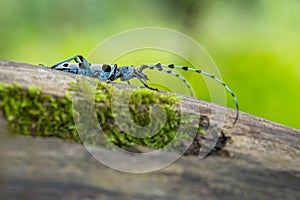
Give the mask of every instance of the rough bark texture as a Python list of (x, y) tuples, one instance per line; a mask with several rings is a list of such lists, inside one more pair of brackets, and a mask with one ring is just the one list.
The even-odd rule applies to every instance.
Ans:
[[(122, 173), (111, 169), (102, 164), (91, 156), (82, 145), (65, 142), (59, 139), (51, 138), (35, 138), (18, 135), (12, 135), (5, 133), (5, 119), (1, 117), (0, 152), (0, 193), (1, 199), (147, 199), (266, 199), (300, 199), (299, 189), (300, 181), (300, 131), (253, 116), (246, 113), (241, 113), (240, 118), (235, 127), (231, 125), (236, 111), (230, 109), (226, 123), (222, 131), (226, 138), (230, 138), (222, 149), (217, 153), (200, 160), (195, 156), (184, 156), (166, 168), (152, 173), (144, 174), (136, 174)], [(43, 69), (25, 64), (8, 61), (0, 61), (0, 83), (11, 83), (15, 81), (24, 86), (41, 86), (44, 93), (57, 96), (63, 96), (69, 82), (75, 77), (67, 73)], [(196, 105), (200, 106), (201, 112), (209, 114), (210, 110), (220, 111), (223, 107), (194, 99), (186, 97), (182, 100), (192, 108)], [(130, 86), (123, 84), (114, 84), (119, 89)]]

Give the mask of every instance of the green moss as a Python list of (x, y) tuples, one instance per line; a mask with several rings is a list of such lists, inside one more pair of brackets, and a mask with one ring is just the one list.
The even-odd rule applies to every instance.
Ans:
[(3, 113), (8, 122), (8, 128), (14, 132), (26, 135), (39, 136), (52, 136), (79, 141), (73, 119), (72, 110), (72, 104), (70, 96), (66, 95), (65, 98), (58, 98), (47, 95), (43, 95), (40, 87), (30, 87), (26, 89), (16, 83), (14, 85), (0, 84), (0, 107), (3, 111)]
[[(148, 89), (142, 88), (133, 91), (122, 90), (112, 91), (115, 89), (112, 85), (101, 82), (97, 83), (96, 91), (90, 91), (91, 87), (88, 82), (81, 81), (80, 84), (73, 85), (73, 89), (77, 94), (84, 93), (85, 98), (89, 97), (88, 92), (92, 94), (90, 98), (95, 98), (96, 105), (95, 110), (100, 126), (108, 139), (119, 147), (140, 145), (155, 148), (161, 148), (163, 147), (176, 137), (177, 130), (180, 122), (180, 113), (176, 111), (175, 106), (179, 101), (175, 94), (171, 94), (165, 95)], [(135, 123), (135, 124), (143, 127), (149, 124), (151, 120), (149, 116), (149, 106), (153, 104), (158, 105), (165, 110), (166, 116), (166, 122), (159, 132), (153, 135), (150, 129), (148, 133), (146, 132), (142, 134), (150, 137), (136, 137), (135, 135), (129, 134), (135, 130), (133, 130), (127, 133), (122, 130), (116, 125), (115, 120), (116, 117), (123, 119), (128, 117), (128, 113), (121, 112), (113, 113), (111, 108), (112, 96), (116, 95), (121, 97), (126, 96), (127, 92), (131, 94), (129, 102), (129, 107), (130, 117)], [(89, 133), (90, 136), (88, 140), (92, 141), (96, 141), (97, 136), (93, 139), (91, 139), (91, 133)], [(85, 110), (84, 105), (89, 106), (82, 102), (81, 110)], [(153, 124), (151, 128), (155, 129), (158, 124)], [(92, 125), (86, 124), (87, 128)], [(80, 116), (83, 117), (89, 117), (87, 116)], [(84, 113), (80, 114), (84, 115)]]
[[(73, 115), (72, 104), (72, 100), (71, 96), (74, 91), (88, 93), (90, 97), (95, 99), (95, 112), (99, 123), (106, 136), (111, 142), (120, 147), (140, 145), (155, 148), (162, 148), (177, 136), (177, 132), (180, 122), (180, 112), (174, 108), (179, 102), (178, 98), (172, 94), (163, 94), (147, 89), (137, 89), (132, 93), (129, 103), (130, 118), (139, 126), (147, 126), (151, 120), (149, 116), (150, 105), (156, 104), (165, 110), (166, 116), (166, 122), (157, 134), (147, 133), (142, 133), (150, 137), (137, 137), (123, 131), (116, 125), (114, 120), (116, 114), (122, 117), (128, 117), (126, 113), (119, 112), (117, 113), (112, 113), (111, 106), (111, 102), (113, 94), (114, 86), (103, 82), (97, 82), (96, 91), (89, 84), (87, 81), (80, 81), (80, 84), (72, 83), (64, 98), (59, 98), (43, 94), (41, 88), (35, 87), (24, 88), (20, 85), (16, 83), (12, 85), (4, 84), (0, 84), (0, 107), (8, 122), (8, 127), (12, 132), (26, 135), (37, 136), (45, 136), (49, 137), (53, 136), (78, 142), (85, 138), (79, 138), (76, 131)], [(97, 145), (97, 140), (92, 137), (93, 133), (91, 132), (89, 137), (89, 141), (83, 141)], [(116, 90), (120, 96), (124, 95), (128, 91), (122, 90)], [(87, 132), (92, 124), (85, 124)], [(84, 118), (89, 116), (80, 116)], [(90, 106), (84, 104), (82, 106)]]

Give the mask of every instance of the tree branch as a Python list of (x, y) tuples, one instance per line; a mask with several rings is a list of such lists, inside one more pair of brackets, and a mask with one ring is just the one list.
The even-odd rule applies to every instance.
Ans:
[[(167, 176), (166, 171), (173, 175), (180, 174), (178, 180), (174, 180), (174, 183), (180, 184), (181, 191), (190, 191), (194, 187), (194, 193), (188, 192), (184, 192), (176, 197), (182, 197), (195, 194), (205, 197), (246, 197), (251, 198), (280, 197), (288, 199), (295, 199), (299, 198), (298, 187), (300, 183), (299, 175), (300, 171), (300, 131), (289, 127), (285, 126), (241, 112), (238, 122), (232, 127), (235, 115), (235, 110), (192, 98), (181, 96), (187, 110), (191, 112), (195, 112), (195, 107), (199, 107), (201, 115), (207, 116), (210, 124), (221, 125), (218, 134), (223, 140), (219, 140), (219, 151), (216, 156), (203, 160), (204, 165), (197, 159), (189, 157), (179, 161), (167, 170), (152, 176), (162, 181), (161, 177)], [(24, 87), (35, 86), (40, 86), (45, 94), (61, 97), (65, 95), (65, 91), (69, 86), (69, 82), (74, 81), (76, 77), (71, 74), (52, 70), (26, 64), (9, 61), (0, 61), (0, 83), (12, 84), (16, 82), (20, 84)], [(218, 119), (218, 113), (223, 113), (225, 109), (227, 116), (224, 124)], [(124, 84), (112, 83), (118, 89), (132, 88), (133, 86)], [(7, 146), (5, 152), (15, 152), (14, 147)], [(151, 183), (147, 180), (140, 179), (146, 186)], [(96, 170), (91, 168), (90, 173), (95, 174)], [(210, 116), (213, 112), (217, 113), (215, 117)], [(12, 159), (18, 154), (14, 154), (8, 159)], [(67, 149), (73, 149), (70, 143)], [(84, 160), (86, 159), (83, 155), (79, 160)], [(87, 179), (87, 183), (92, 176), (91, 174)], [(123, 179), (129, 180), (125, 174)], [(171, 190), (177, 195), (177, 190)], [(24, 159), (31, 159), (24, 155)], [(195, 179), (198, 176), (204, 179)], [(185, 171), (185, 173), (178, 172), (181, 170)], [(266, 188), (263, 193), (261, 188)], [(209, 173), (209, 170), (213, 170), (213, 173)], [(107, 178), (115, 176), (111, 174)], [(47, 151), (51, 148), (45, 147)], [(193, 178), (188, 176), (192, 174)], [(149, 189), (145, 186), (145, 190)]]

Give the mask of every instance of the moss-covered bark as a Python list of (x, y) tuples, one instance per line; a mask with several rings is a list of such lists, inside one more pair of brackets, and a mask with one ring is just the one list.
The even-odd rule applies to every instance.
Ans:
[[(93, 137), (92, 132), (85, 138), (78, 136), (74, 119), (74, 111), (72, 105), (72, 95), (75, 94), (81, 96), (88, 94), (95, 100), (95, 112), (100, 126), (108, 139), (116, 145), (120, 147), (137, 146), (141, 145), (152, 148), (162, 148), (172, 140), (176, 139), (181, 118), (180, 113), (175, 106), (179, 103), (179, 99), (173, 94), (164, 94), (154, 91), (146, 89), (140, 89), (134, 90), (130, 97), (129, 106), (130, 117), (133, 122), (139, 126), (146, 126), (150, 123), (149, 110), (150, 106), (154, 104), (158, 105), (165, 110), (166, 116), (166, 120), (163, 126), (159, 132), (155, 134), (146, 131), (142, 133), (144, 137), (133, 136), (130, 131), (127, 133), (120, 129), (115, 123), (113, 114), (125, 119), (128, 113), (121, 112), (113, 113), (111, 107), (113, 91), (117, 89), (112, 85), (102, 82), (96, 82), (96, 88), (94, 92), (89, 92), (93, 89), (88, 81), (78, 81), (72, 82), (63, 97), (55, 97), (51, 95), (44, 94), (41, 88), (37, 86), (31, 86), (26, 88), (17, 83), (11, 84), (0, 84), (0, 108), (8, 122), (8, 128), (13, 132), (33, 136), (59, 137), (60, 138), (77, 142), (82, 142), (97, 145), (97, 136)], [(124, 90), (117, 90), (120, 97), (128, 91)], [(82, 100), (81, 111), (85, 110), (84, 106), (89, 106)], [(158, 128), (159, 124), (151, 124), (153, 129)], [(86, 123), (84, 129), (89, 130), (89, 123)], [(82, 117), (91, 117), (80, 113)], [(161, 116), (154, 116), (159, 118)]]

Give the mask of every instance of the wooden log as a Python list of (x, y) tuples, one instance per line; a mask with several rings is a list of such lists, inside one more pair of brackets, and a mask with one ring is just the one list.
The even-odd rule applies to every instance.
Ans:
[[(203, 198), (216, 199), (299, 199), (300, 171), (300, 131), (263, 119), (241, 112), (237, 125), (231, 126), (235, 115), (235, 110), (227, 109), (227, 118), (221, 129), (223, 136), (227, 141), (216, 153), (203, 159), (199, 159), (195, 156), (182, 157), (171, 165), (155, 172), (141, 175), (118, 172), (107, 167), (95, 159), (79, 144), (69, 143), (53, 138), (37, 138), (6, 134), (4, 127), (6, 123), (2, 116), (1, 120), (0, 167), (0, 199), (30, 199), (39, 197), (43, 195), (51, 199), (105, 199), (116, 198), (129, 199), (133, 198), (142, 199), (199, 199)], [(33, 86), (41, 86), (44, 93), (56, 96), (63, 96), (67, 87), (74, 78), (71, 74), (44, 69), (40, 67), (9, 61), (0, 61), (0, 83), (12, 84), (16, 81), (24, 87)], [(188, 105), (188, 109), (193, 109), (196, 105), (200, 107), (200, 111), (210, 117), (211, 110), (223, 112), (224, 107), (188, 97), (183, 97), (183, 101)], [(114, 83), (117, 88), (122, 89), (133, 86)]]

